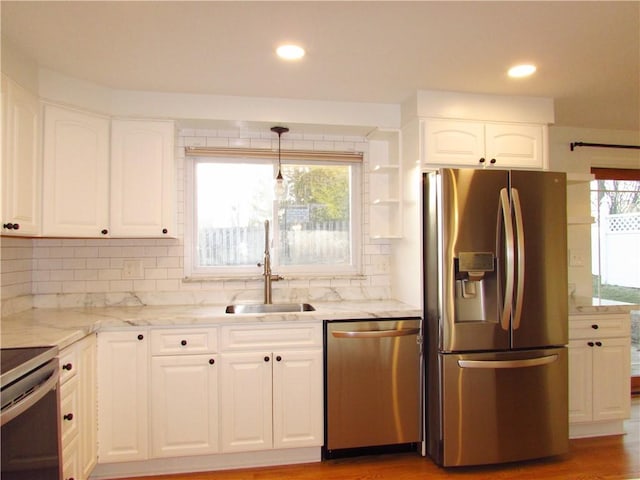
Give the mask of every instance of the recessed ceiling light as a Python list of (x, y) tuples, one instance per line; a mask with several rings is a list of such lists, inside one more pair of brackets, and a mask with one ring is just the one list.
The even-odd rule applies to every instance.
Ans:
[(276, 50), (277, 55), (281, 58), (287, 60), (296, 60), (302, 58), (305, 54), (305, 50), (301, 47), (297, 45), (292, 44), (280, 45)]
[(523, 64), (521, 65), (517, 65), (513, 67), (508, 70), (508, 74), (510, 77), (517, 78), (526, 77), (532, 75), (536, 70), (535, 65), (527, 64)]

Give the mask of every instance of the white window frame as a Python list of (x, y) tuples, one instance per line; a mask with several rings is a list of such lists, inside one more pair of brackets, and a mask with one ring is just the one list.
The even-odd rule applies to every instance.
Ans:
[[(201, 279), (211, 278), (216, 279), (250, 277), (259, 277), (262, 273), (262, 267), (257, 266), (221, 267), (199, 267), (194, 264), (197, 257), (195, 228), (197, 223), (195, 177), (196, 164), (202, 162), (217, 162), (233, 161), (234, 158), (219, 157), (215, 160), (210, 157), (189, 155), (185, 157), (185, 199), (184, 252), (184, 278)], [(350, 201), (351, 207), (350, 232), (352, 263), (348, 265), (280, 265), (278, 248), (271, 248), (272, 269), (274, 273), (300, 278), (304, 277), (349, 276), (361, 275), (362, 269), (362, 193), (363, 171), (362, 162), (341, 162), (351, 165), (351, 192)], [(279, 230), (276, 224), (278, 203), (274, 200), (272, 208), (271, 237), (271, 245), (278, 245)], [(329, 161), (307, 160), (282, 160), (282, 164), (292, 164), (329, 165)], [(277, 162), (269, 158), (263, 160), (257, 159), (250, 160), (256, 163), (266, 162), (274, 166), (274, 179), (277, 171)], [(262, 261), (262, 257), (256, 261)]]

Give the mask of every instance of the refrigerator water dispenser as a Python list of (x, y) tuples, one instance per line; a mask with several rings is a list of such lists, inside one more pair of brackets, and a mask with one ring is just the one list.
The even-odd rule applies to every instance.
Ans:
[(493, 288), (487, 287), (489, 280), (495, 270), (494, 265), (494, 255), (490, 252), (461, 252), (455, 260), (456, 271), (455, 290), (455, 317), (456, 322), (486, 322), (488, 318), (492, 321), (496, 321), (493, 315), (487, 315), (486, 300), (487, 296)]

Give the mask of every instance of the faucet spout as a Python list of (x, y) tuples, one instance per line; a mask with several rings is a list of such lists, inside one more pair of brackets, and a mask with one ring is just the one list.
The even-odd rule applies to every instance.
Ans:
[(276, 274), (272, 274), (270, 257), (269, 236), (269, 220), (265, 220), (265, 240), (264, 259), (262, 264), (258, 263), (258, 266), (263, 266), (264, 290), (264, 304), (272, 304), (272, 282), (282, 280), (282, 276)]

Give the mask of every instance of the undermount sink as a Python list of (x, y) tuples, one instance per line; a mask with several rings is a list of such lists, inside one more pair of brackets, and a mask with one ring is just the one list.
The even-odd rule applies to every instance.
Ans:
[(224, 313), (231, 314), (262, 313), (279, 313), (302, 312), (315, 311), (315, 308), (311, 304), (305, 303), (293, 303), (289, 304), (244, 304), (228, 305)]

